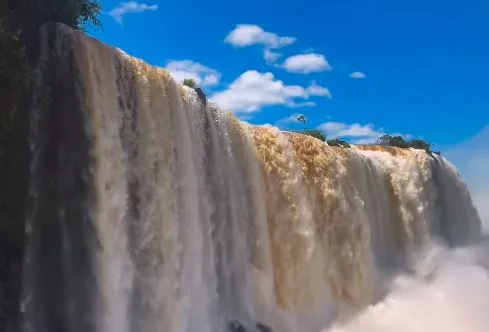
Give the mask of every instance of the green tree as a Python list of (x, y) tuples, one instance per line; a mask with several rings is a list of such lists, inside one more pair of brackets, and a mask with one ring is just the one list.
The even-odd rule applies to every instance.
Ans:
[(27, 68), (26, 50), (33, 48), (37, 38), (37, 30), (43, 23), (50, 22), (60, 22), (68, 25), (76, 29), (84, 30), (87, 24), (92, 24), (97, 27), (101, 26), (98, 18), (101, 8), (98, 0), (3, 0), (3, 4), (0, 7), (0, 77), (1, 83), (10, 85), (26, 78), (24, 74)]
[(385, 134), (378, 138), (377, 142), (378, 143), (376, 144), (393, 146), (401, 148), (405, 148), (409, 147), (406, 141), (400, 136), (392, 136)]
[(405, 148), (409, 147), (408, 143), (400, 136), (393, 136), (391, 140), (391, 145), (394, 146), (401, 148)]
[(190, 78), (186, 78), (185, 80), (184, 78), (183, 85), (184, 85), (191, 88), (195, 89), (197, 87), (197, 83), (195, 82), (196, 81)]
[(301, 114), (297, 116), (296, 119), (296, 120), (304, 125), (305, 125), (307, 121), (306, 117), (302, 114)]
[(299, 133), (306, 135), (313, 137), (322, 141), (326, 141), (326, 137), (321, 131), (317, 130), (305, 130)]
[(96, 27), (101, 28), (101, 23), (99, 19), (100, 11), (101, 13), (101, 8), (100, 4), (98, 0), (78, 0), (75, 14), (77, 18), (76, 21), (76, 27), (83, 28), (88, 22)]
[(329, 146), (333, 146), (349, 148), (351, 147), (350, 144), (345, 141), (338, 139), (340, 138), (334, 138), (336, 139), (327, 140), (327, 142)]
[(427, 151), (431, 151), (431, 144), (419, 139), (413, 139), (408, 142), (408, 145), (413, 148), (426, 150)]
[(60, 22), (76, 29), (84, 30), (87, 24), (92, 24), (100, 28), (100, 22), (98, 18), (101, 8), (98, 0), (1, 0), (0, 9), (0, 104), (2, 108), (0, 115), (0, 141), (5, 132), (5, 123), (9, 121), (16, 109), (21, 96), (21, 92), (29, 85), (31, 61), (35, 61), (36, 50), (38, 37), (38, 30), (41, 25), (48, 22)]
[(21, 16), (34, 22), (37, 27), (48, 22), (59, 22), (76, 29), (84, 30), (87, 24), (92, 24), (97, 27), (101, 26), (99, 18), (101, 8), (99, 0), (6, 0), (9, 1), (9, 8), (13, 14), (22, 14), (17, 16)]
[(376, 143), (380, 145), (388, 145), (390, 144), (391, 136), (386, 134), (381, 136), (377, 139)]
[(391, 136), (386, 134), (378, 138), (377, 144), (383, 145), (387, 145), (402, 148), (412, 148), (425, 150), (428, 153), (432, 153), (441, 154), (437, 151), (435, 152), (431, 150), (432, 144), (420, 139), (412, 139), (408, 141), (404, 140), (401, 136)]

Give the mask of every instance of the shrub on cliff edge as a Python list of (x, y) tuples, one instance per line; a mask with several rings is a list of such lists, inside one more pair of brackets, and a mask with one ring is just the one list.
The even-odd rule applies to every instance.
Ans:
[(411, 148), (425, 150), (429, 154), (435, 153), (436, 155), (441, 153), (438, 151), (432, 151), (432, 144), (420, 139), (413, 139), (406, 141), (400, 136), (392, 136), (385, 134), (378, 138), (377, 144), (383, 145), (387, 145), (402, 148)]
[(195, 81), (195, 80), (188, 78), (186, 78), (185, 80), (184, 78), (183, 85), (188, 87), (193, 88), (195, 89), (197, 85)]
[(331, 146), (335, 146), (339, 147), (350, 148), (351, 147), (349, 143), (345, 141), (341, 140), (337, 138), (329, 140), (327, 140), (328, 145)]
[(321, 131), (317, 130), (306, 130), (298, 132), (312, 137), (313, 137), (320, 140), (324, 142), (326, 141), (326, 137)]

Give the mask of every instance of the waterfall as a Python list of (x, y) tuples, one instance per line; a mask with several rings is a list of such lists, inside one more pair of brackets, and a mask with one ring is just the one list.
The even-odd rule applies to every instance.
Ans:
[(347, 316), (383, 298), (388, 291), (384, 282), (401, 271), (408, 273), (417, 254), (436, 239), (450, 246), (475, 242), (480, 232), (480, 221), (466, 187), (451, 164), (441, 157), (428, 155), (425, 151), (374, 146), (332, 147), (314, 138), (265, 126), (250, 126), (210, 102), (205, 104), (194, 90), (177, 84), (164, 69), (152, 66), (61, 25), (47, 25), (41, 30), (41, 50), (31, 124), (31, 178), (29, 208), (26, 212), (26, 250), (22, 318), (25, 332), (140, 332), (227, 332), (229, 322), (236, 320), (253, 332), (258, 321), (279, 332), (318, 331), (338, 317)]

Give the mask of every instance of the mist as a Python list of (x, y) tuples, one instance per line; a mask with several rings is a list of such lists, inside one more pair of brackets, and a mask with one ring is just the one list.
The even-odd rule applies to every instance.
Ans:
[(473, 247), (451, 250), (438, 245), (434, 245), (423, 253), (413, 267), (415, 272), (411, 275), (406, 275), (395, 278), (392, 284), (390, 293), (380, 302), (367, 308), (348, 321), (336, 324), (326, 332), (484, 332), (489, 330), (489, 316), (487, 312), (489, 305), (489, 246), (485, 243)]
[(474, 203), (478, 210), (482, 223), (484, 232), (489, 233), (489, 153), (489, 125), (472, 138), (447, 151), (444, 155), (457, 167), (468, 186)]

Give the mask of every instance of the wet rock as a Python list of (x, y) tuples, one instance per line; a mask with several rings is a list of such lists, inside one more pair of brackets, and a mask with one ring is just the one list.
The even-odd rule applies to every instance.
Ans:
[(199, 99), (200, 103), (205, 106), (207, 103), (207, 98), (204, 92), (203, 91), (200, 87), (195, 87), (195, 90)]
[(256, 326), (256, 327), (258, 331), (259, 332), (273, 332), (273, 329), (271, 327), (261, 323), (257, 323)]
[(228, 323), (228, 331), (231, 332), (247, 332), (245, 328), (242, 323), (236, 320), (233, 320)]
[(260, 323), (259, 322), (255, 324), (256, 330), (257, 331), (253, 331), (247, 330), (243, 324), (237, 320), (233, 320), (228, 323), (228, 331), (231, 332), (273, 332), (272, 328), (264, 324)]

